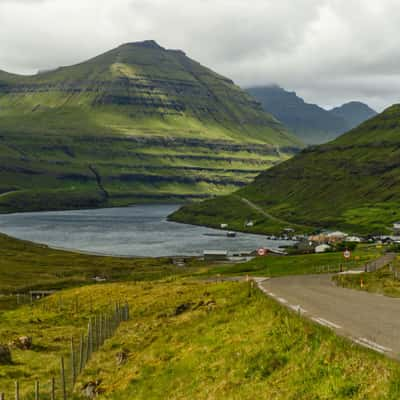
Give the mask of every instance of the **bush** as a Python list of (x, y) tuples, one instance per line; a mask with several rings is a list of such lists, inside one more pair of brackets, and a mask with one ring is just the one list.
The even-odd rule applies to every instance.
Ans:
[(11, 352), (9, 347), (5, 345), (0, 345), (0, 365), (8, 365), (12, 363), (12, 361)]
[(334, 249), (336, 251), (346, 251), (344, 250), (354, 251), (357, 247), (357, 243), (351, 242), (344, 242), (346, 241), (335, 244)]
[(400, 244), (394, 244), (396, 243), (392, 244), (387, 248), (387, 251), (390, 252), (400, 253)]

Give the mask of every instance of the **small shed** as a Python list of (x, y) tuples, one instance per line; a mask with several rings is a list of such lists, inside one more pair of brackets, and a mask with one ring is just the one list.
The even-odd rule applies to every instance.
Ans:
[(331, 248), (332, 247), (326, 244), (322, 244), (318, 246), (315, 249), (315, 253), (324, 253), (330, 250)]
[(39, 300), (45, 297), (51, 296), (53, 294), (57, 292), (54, 290), (34, 290), (29, 292), (31, 301), (31, 303), (35, 300)]
[(226, 261), (228, 258), (228, 251), (224, 250), (205, 250), (203, 253), (204, 260), (207, 261)]

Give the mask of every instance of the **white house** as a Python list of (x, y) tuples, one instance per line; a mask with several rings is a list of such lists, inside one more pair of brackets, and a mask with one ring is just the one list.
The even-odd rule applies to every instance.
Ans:
[(343, 239), (347, 237), (348, 235), (346, 233), (338, 231), (333, 232), (329, 233), (327, 235), (328, 238), (343, 238)]
[(347, 243), (348, 242), (357, 243), (361, 243), (362, 241), (362, 239), (356, 236), (350, 236), (346, 238)]
[(315, 249), (315, 253), (324, 253), (331, 249), (331, 246), (330, 246), (326, 244), (322, 244), (318, 246)]
[(400, 221), (398, 222), (393, 223), (393, 226), (394, 230), (399, 231), (400, 231)]

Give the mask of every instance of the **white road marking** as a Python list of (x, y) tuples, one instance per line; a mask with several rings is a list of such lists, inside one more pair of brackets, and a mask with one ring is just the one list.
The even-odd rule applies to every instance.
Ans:
[(352, 340), (354, 341), (354, 342), (362, 346), (369, 348), (373, 350), (381, 353), (385, 353), (392, 352), (392, 349), (390, 348), (385, 347), (374, 342), (368, 339), (364, 338), (356, 338)]
[(285, 304), (289, 303), (288, 302), (286, 299), (279, 297), (277, 297), (277, 300), (282, 303)]
[[(361, 346), (365, 347), (383, 354), (392, 352), (393, 350), (384, 346), (378, 344), (366, 338), (352, 338), (353, 341)], [(297, 312), (305, 313), (308, 312), (299, 305), (290, 305), (287, 300), (283, 298), (277, 297), (277, 295), (272, 292), (268, 291), (265, 287), (262, 286), (260, 280), (257, 285), (264, 293), (274, 298), (280, 302), (287, 305), (288, 307)], [(319, 324), (332, 329), (342, 329), (341, 326), (330, 321), (322, 318), (313, 317), (311, 319)]]
[(311, 319), (319, 324), (332, 329), (339, 329), (343, 328), (341, 326), (334, 323), (325, 319), (321, 318), (314, 317)]
[(307, 313), (307, 310), (306, 310), (299, 305), (289, 305), (289, 309), (290, 307), (293, 311), (303, 313)]

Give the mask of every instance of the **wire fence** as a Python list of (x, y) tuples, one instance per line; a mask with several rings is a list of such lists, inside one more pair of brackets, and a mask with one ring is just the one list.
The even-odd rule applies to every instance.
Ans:
[[(25, 381), (23, 384), (17, 379), (14, 383), (13, 391), (2, 392), (0, 387), (0, 400), (68, 400), (74, 398), (74, 391), (77, 380), (87, 364), (91, 359), (93, 354), (99, 350), (106, 340), (114, 336), (121, 322), (130, 320), (130, 313), (129, 304), (116, 303), (112, 310), (108, 312), (96, 314), (89, 319), (86, 330), (78, 337), (71, 337), (69, 345), (69, 355), (60, 357), (59, 372), (60, 373), (46, 380), (36, 380), (30, 383)], [(96, 388), (94, 384), (85, 388), (87, 397), (94, 397), (96, 394)]]

